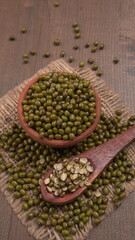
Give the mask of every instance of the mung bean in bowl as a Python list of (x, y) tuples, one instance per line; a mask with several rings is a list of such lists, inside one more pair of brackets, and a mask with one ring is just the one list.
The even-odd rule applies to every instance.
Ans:
[(95, 89), (90, 86), (90, 81), (76, 75), (76, 73), (58, 72), (55, 71), (43, 74), (34, 78), (26, 85), (21, 94), (18, 103), (18, 115), (21, 125), (28, 135), (36, 141), (42, 144), (57, 148), (67, 147), (72, 146), (76, 144), (89, 136), (93, 131), (96, 127), (99, 121), (101, 112), (101, 108), (100, 99)]

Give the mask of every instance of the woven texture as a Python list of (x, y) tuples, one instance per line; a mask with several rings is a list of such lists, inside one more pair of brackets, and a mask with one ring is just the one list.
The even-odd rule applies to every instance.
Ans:
[[(132, 114), (122, 103), (119, 98), (115, 93), (108, 89), (107, 89), (103, 80), (95, 75), (94, 72), (87, 68), (81, 69), (77, 68), (73, 69), (62, 60), (58, 60), (53, 62), (46, 67), (38, 71), (35, 75), (30, 78), (26, 80), (21, 84), (10, 91), (2, 98), (0, 100), (0, 133), (2, 133), (11, 126), (13, 122), (18, 122), (17, 107), (18, 99), (22, 90), (26, 84), (28, 82), (34, 77), (49, 71), (53, 70), (69, 72), (75, 72), (82, 77), (91, 81), (91, 85), (97, 90), (100, 96), (102, 105), (102, 110), (108, 117), (113, 116), (116, 109), (121, 109), (123, 112), (122, 121), (126, 121)], [(18, 217), (21, 221), (27, 228), (30, 234), (38, 240), (61, 239), (61, 238), (58, 234), (53, 228), (49, 229), (44, 227), (38, 227), (35, 220), (31, 220), (29, 223), (26, 219), (26, 214), (22, 209), (21, 199), (14, 200), (12, 193), (7, 190), (7, 185), (8, 175), (3, 172), (0, 175), (0, 188), (3, 193), (12, 207), (14, 212), (16, 213)], [(77, 234), (73, 237), (76, 239), (82, 240), (86, 238), (93, 226), (92, 225), (91, 221), (86, 224), (85, 228), (81, 232), (78, 228)], [(130, 159), (134, 164), (135, 168), (135, 143), (132, 143), (128, 148), (128, 154)], [(135, 179), (128, 183), (124, 183), (127, 192), (127, 196), (135, 187)], [(106, 213), (103, 218), (110, 213), (113, 209), (113, 204), (109, 203), (107, 208)], [(4, 151), (0, 150), (5, 158), (6, 162), (13, 162)], [(112, 194), (112, 190), (110, 185), (110, 198)]]

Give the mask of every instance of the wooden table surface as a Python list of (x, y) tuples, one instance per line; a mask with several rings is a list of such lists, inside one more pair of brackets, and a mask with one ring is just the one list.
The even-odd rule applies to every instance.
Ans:
[[(124, 103), (135, 113), (135, 0), (58, 0), (61, 5), (57, 8), (53, 6), (54, 1), (50, 0), (0, 0), (0, 30), (1, 34), (0, 39), (0, 97), (7, 93), (7, 91), (13, 88), (27, 78), (33, 75), (38, 69), (42, 68), (52, 61), (58, 59), (60, 51), (64, 50), (66, 54), (65, 58), (66, 62), (71, 54), (76, 59), (71, 65), (74, 67), (78, 66), (79, 61), (84, 61), (88, 67), (87, 60), (89, 57), (93, 57), (103, 71), (103, 77), (107, 86), (119, 94)], [(95, 240), (135, 240), (135, 192), (133, 192), (117, 211), (115, 211), (90, 233), (87, 239)], [(0, 192), (0, 240), (33, 240), (34, 238), (29, 235), (26, 229), (20, 222), (12, 211), (6, 200)], [(95, 39), (105, 44), (105, 49), (96, 53), (91, 53), (90, 49), (85, 49), (84, 44), (89, 41), (92, 43)], [(74, 39), (72, 24), (77, 21), (79, 23), (81, 31), (81, 38), (77, 40)], [(37, 55), (30, 57), (28, 64), (23, 64), (22, 58), (23, 54), (28, 52), (32, 49), (37, 49)], [(53, 41), (58, 38), (63, 43), (58, 47), (53, 46)], [(111, 62), (115, 56), (119, 57), (120, 61), (116, 66)], [(26, 34), (19, 33), (23, 25), (29, 30)], [(51, 54), (50, 58), (43, 58), (43, 53), (49, 50)], [(72, 50), (75, 43), (79, 44), (80, 50)], [(9, 41), (8, 39), (12, 35), (16, 36), (16, 41)]]

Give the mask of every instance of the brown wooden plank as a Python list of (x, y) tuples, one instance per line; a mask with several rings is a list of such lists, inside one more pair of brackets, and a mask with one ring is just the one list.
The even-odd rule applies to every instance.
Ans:
[[(115, 0), (111, 1), (105, 0), (74, 0), (72, 1), (68, 0), (64, 1), (60, 0), (60, 7), (56, 8), (52, 5), (54, 1), (46, 0), (42, 0), (38, 1), (34, 0), (16, 0), (12, 1), (8, 0), (0, 0), (0, 28), (1, 32), (0, 43), (0, 71), (1, 75), (0, 82), (0, 96), (3, 96), (6, 92), (14, 87), (25, 79), (29, 77), (39, 69), (42, 68), (53, 60), (58, 59), (60, 50), (65, 50), (66, 54), (66, 61), (71, 54), (75, 57), (75, 62), (71, 65), (76, 67), (81, 60), (86, 61), (87, 58), (93, 56), (98, 64), (104, 72), (104, 79), (109, 87), (119, 94), (124, 103), (128, 106), (135, 112), (134, 108), (135, 94), (135, 69), (134, 65), (135, 59), (134, 55), (135, 53), (134, 27), (135, 17), (135, 0)], [(107, 240), (135, 240), (135, 230), (135, 192), (125, 200), (123, 205), (102, 223), (92, 231), (88, 239)], [(4, 197), (0, 193), (0, 212), (1, 216), (0, 223), (0, 240), (32, 240), (27, 231), (12, 212)], [(104, 51), (99, 51), (95, 54), (90, 52), (90, 50), (83, 47), (86, 41), (94, 42), (95, 38), (102, 42), (106, 45)], [(38, 51), (37, 56), (30, 57), (30, 64), (22, 64), (22, 55), (34, 47)], [(75, 40), (73, 36), (73, 31), (71, 26), (74, 21), (78, 21), (81, 29), (81, 36), (80, 40)], [(54, 47), (52, 43), (55, 38), (59, 38), (62, 42), (61, 47)], [(45, 60), (42, 56), (45, 51), (51, 51), (51, 57)], [(22, 26), (28, 27), (28, 33), (23, 35), (19, 32)], [(112, 62), (114, 56), (120, 57), (120, 63), (115, 66)], [(10, 35), (15, 35), (17, 39), (14, 43), (7, 40)], [(78, 42), (80, 46), (80, 50), (75, 51), (71, 48)]]
[(11, 222), (12, 216), (12, 211), (10, 206), (8, 204), (6, 199), (5, 201), (5, 198), (1, 193), (0, 191), (0, 217), (1, 215), (0, 220), (0, 239), (8, 239), (8, 238), (10, 231)]

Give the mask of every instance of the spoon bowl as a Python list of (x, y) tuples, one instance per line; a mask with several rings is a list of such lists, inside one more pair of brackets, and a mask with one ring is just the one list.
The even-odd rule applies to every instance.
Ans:
[[(79, 158), (83, 157), (87, 158), (90, 162), (94, 169), (94, 171), (89, 175), (88, 182), (92, 183), (94, 180), (116, 155), (121, 150), (132, 141), (134, 140), (135, 136), (135, 125), (124, 132), (112, 139), (91, 150), (82, 153), (72, 157), (67, 160), (71, 161), (74, 158), (79, 157)], [(83, 193), (83, 191), (87, 189), (87, 186), (85, 186), (78, 188), (75, 192), (66, 194), (62, 197), (58, 197), (56, 196), (52, 193), (48, 192), (46, 186), (44, 182), (45, 179), (49, 177), (52, 172), (53, 172), (54, 168), (51, 168), (45, 175), (42, 180), (41, 187), (41, 192), (44, 200), (57, 205), (64, 204), (69, 202), (73, 200), (81, 194)]]
[[(67, 203), (79, 196), (85, 189), (86, 191), (87, 186), (85, 186), (78, 188), (75, 192), (71, 193), (68, 193), (66, 194), (62, 197), (58, 197), (56, 196), (52, 193), (47, 191), (47, 189), (45, 183), (44, 184), (45, 179), (49, 177), (53, 172), (54, 168), (51, 168), (45, 175), (42, 180), (41, 188), (41, 192), (44, 200), (45, 200), (54, 204), (58, 205)], [(88, 181), (89, 183), (89, 181), (93, 181), (92, 176), (94, 177), (94, 174), (92, 173), (89, 178)], [(94, 162), (92, 160), (88, 159), (90, 162), (92, 167), (93, 166), (95, 169), (94, 165)], [(84, 157), (84, 154), (78, 154), (80, 155), (76, 155), (75, 157)], [(70, 158), (67, 160), (71, 161), (74, 157)], [(85, 156), (86, 158), (86, 155)]]
[[(41, 144), (51, 146), (49, 147), (60, 148), (69, 147), (74, 145), (80, 142), (84, 139), (86, 138), (93, 132), (97, 125), (100, 119), (101, 111), (101, 105), (100, 98), (96, 90), (93, 88), (96, 98), (96, 117), (94, 123), (81, 134), (77, 136), (72, 140), (54, 140), (56, 139), (51, 140), (47, 138), (40, 138), (39, 133), (34, 130), (35, 129), (30, 128), (26, 122), (25, 121), (23, 113), (23, 109), (22, 105), (23, 101), (26, 97), (28, 91), (31, 85), (37, 82), (39, 77), (38, 75), (37, 77), (33, 78), (25, 87), (20, 95), (20, 97), (18, 103), (18, 115), (20, 123), (23, 128), (28, 135), (33, 139)], [(42, 75), (47, 75), (48, 73), (44, 74)]]

